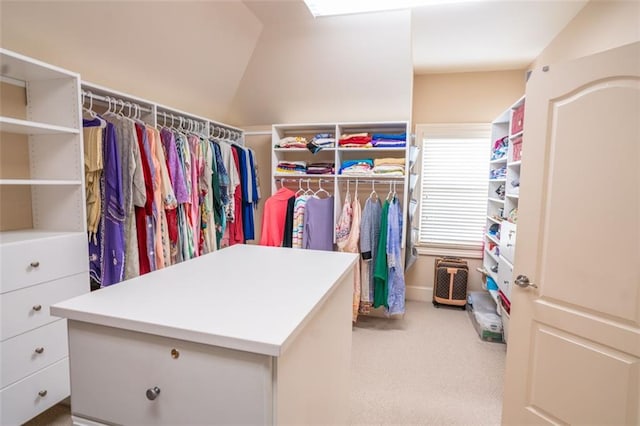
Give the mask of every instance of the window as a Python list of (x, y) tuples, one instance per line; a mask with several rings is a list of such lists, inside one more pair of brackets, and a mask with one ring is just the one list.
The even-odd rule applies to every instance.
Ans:
[(419, 244), (428, 247), (477, 251), (481, 250), (486, 217), (490, 144), (490, 125), (466, 124), (419, 125), (417, 129), (418, 136), (422, 142), (421, 192), (420, 199)]

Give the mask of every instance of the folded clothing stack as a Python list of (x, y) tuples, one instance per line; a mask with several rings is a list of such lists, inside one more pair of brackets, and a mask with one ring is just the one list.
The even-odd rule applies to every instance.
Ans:
[(491, 156), (491, 160), (497, 160), (503, 158), (507, 155), (508, 145), (508, 136), (499, 139), (494, 142)]
[(281, 148), (307, 148), (307, 142), (306, 138), (302, 137), (285, 137), (279, 141), (276, 147)]
[(307, 165), (307, 174), (330, 175), (334, 173), (334, 162), (315, 162)]
[(317, 146), (325, 148), (332, 147), (333, 147), (335, 143), (335, 139), (333, 134), (329, 133), (321, 133), (315, 135), (310, 142), (311, 143)]
[(342, 163), (340, 170), (340, 174), (344, 175), (359, 176), (371, 176), (374, 164), (373, 159), (358, 159), (354, 160), (347, 160)]
[(495, 169), (490, 170), (490, 179), (504, 179), (506, 176), (506, 166), (502, 166), (501, 168)]
[(398, 176), (404, 176), (405, 168), (405, 158), (380, 158), (374, 160), (373, 173), (377, 175)]
[(382, 148), (401, 148), (406, 146), (406, 133), (396, 134), (374, 133), (372, 136), (372, 140), (371, 142), (373, 147)]
[(368, 133), (356, 133), (352, 134), (343, 134), (338, 142), (341, 147), (347, 147), (368, 148), (372, 147), (371, 141), (372, 139)]
[(307, 174), (307, 165), (305, 161), (280, 161), (277, 166), (276, 173), (302, 174)]

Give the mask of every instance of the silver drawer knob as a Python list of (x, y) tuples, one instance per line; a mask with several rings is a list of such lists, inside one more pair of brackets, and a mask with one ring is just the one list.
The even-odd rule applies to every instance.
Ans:
[(30, 267), (35, 268), (39, 267), (40, 265), (39, 261), (34, 261), (30, 263)]
[(42, 354), (44, 352), (44, 348), (43, 347), (39, 347), (35, 349), (35, 352), (39, 354)]
[(34, 305), (32, 309), (35, 311), (39, 311), (43, 308), (42, 307), (39, 303), (38, 305)]
[(155, 400), (158, 396), (160, 392), (160, 388), (156, 386), (156, 387), (151, 388), (147, 389), (146, 393), (146, 397), (150, 400)]
[(38, 392), (38, 395), (41, 397), (45, 397), (47, 394), (47, 390), (42, 390)]

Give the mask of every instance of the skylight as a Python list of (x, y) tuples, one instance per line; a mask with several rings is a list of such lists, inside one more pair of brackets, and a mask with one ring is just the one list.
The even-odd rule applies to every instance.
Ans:
[(478, 1), (476, 0), (304, 0), (314, 17), (362, 13), (404, 9), (428, 5), (450, 3), (456, 3), (464, 1)]

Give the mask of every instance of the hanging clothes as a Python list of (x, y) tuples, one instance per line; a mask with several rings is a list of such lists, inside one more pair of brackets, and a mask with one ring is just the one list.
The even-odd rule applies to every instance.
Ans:
[(94, 238), (98, 230), (102, 208), (100, 181), (103, 169), (103, 123), (101, 119), (94, 119), (98, 122), (94, 126), (90, 126), (91, 121), (83, 120), (84, 173), (85, 177), (86, 211), (87, 230), (90, 238)]
[(232, 219), (228, 223), (228, 245), (230, 246), (244, 243), (244, 236), (242, 210), (242, 177), (240, 163), (240, 158), (243, 156), (239, 147), (235, 146), (231, 146), (231, 151), (234, 164), (233, 167), (239, 179), (233, 194), (233, 212)]
[(189, 147), (190, 163), (191, 167), (190, 169), (191, 175), (190, 179), (191, 183), (190, 193), (189, 224), (191, 228), (191, 232), (193, 245), (193, 253), (192, 257), (200, 256), (201, 226), (200, 197), (201, 193), (200, 182), (200, 178), (204, 169), (204, 163), (200, 147), (200, 139), (196, 136), (191, 134), (187, 136), (187, 142)]
[(227, 194), (226, 194), (228, 202), (225, 204), (226, 210), (227, 221), (233, 221), (235, 213), (235, 197), (234, 197), (237, 187), (240, 183), (240, 178), (233, 154), (234, 151), (230, 145), (224, 142), (220, 142), (219, 145), (224, 166), (228, 174), (229, 183), (227, 189)]
[(302, 244), (304, 232), (304, 215), (307, 201), (309, 197), (306, 195), (302, 195), (295, 198), (294, 207), (294, 211), (292, 231), (292, 248), (302, 248)]
[(260, 245), (269, 246), (281, 247), (283, 242), (285, 221), (289, 198), (295, 197), (295, 193), (286, 187), (281, 187), (279, 190), (265, 201), (262, 225), (262, 232), (260, 241)]
[(380, 231), (380, 223), (382, 212), (382, 206), (379, 199), (376, 194), (375, 199), (370, 196), (365, 203), (360, 230), (360, 246), (362, 263), (361, 274), (361, 303), (360, 312), (365, 314), (369, 312), (374, 300), (374, 273), (375, 261), (377, 253)]
[(169, 241), (170, 243), (170, 263), (175, 265), (178, 261), (179, 244), (178, 239), (178, 206), (188, 200), (188, 195), (180, 161), (178, 156), (178, 152), (174, 133), (169, 128), (163, 128), (160, 133), (166, 159), (168, 172), (170, 177), (172, 190), (174, 194), (174, 198), (166, 200), (165, 207), (165, 212), (167, 219)]
[(253, 151), (249, 149), (243, 148), (245, 158), (244, 163), (244, 173), (246, 177), (246, 184), (243, 191), (243, 208), (242, 212), (243, 218), (243, 228), (245, 241), (254, 240), (255, 238), (254, 212), (257, 207), (257, 204), (259, 200), (259, 191)]
[(160, 135), (159, 131), (148, 125), (146, 129), (154, 166), (156, 172), (154, 176), (154, 216), (156, 217), (155, 240), (155, 257), (157, 269), (161, 269), (171, 264), (170, 259), (170, 252), (168, 232), (168, 224), (165, 210), (170, 199), (175, 200), (170, 182), (164, 151), (161, 144)]
[(405, 288), (404, 271), (402, 267), (401, 258), (402, 222), (402, 210), (398, 199), (395, 196), (389, 206), (388, 215), (387, 255), (388, 273), (388, 313), (391, 315), (404, 314), (405, 310)]
[(179, 132), (175, 132), (179, 163), (185, 180), (186, 194), (186, 201), (178, 206), (178, 212), (177, 216), (178, 222), (178, 248), (179, 262), (185, 261), (193, 258), (195, 253), (193, 237), (194, 237), (190, 219), (191, 209), (191, 193), (192, 189), (191, 172), (191, 158), (188, 141), (185, 135)]
[(334, 208), (334, 197), (320, 198), (312, 195), (307, 201), (305, 209), (304, 221), (303, 248), (328, 251), (333, 251)]
[(124, 279), (134, 278), (140, 275), (136, 224), (133, 206), (143, 207), (145, 203), (146, 195), (139, 147), (136, 141), (135, 127), (132, 121), (121, 116), (108, 112), (103, 118), (114, 125), (116, 132), (116, 140), (121, 169), (124, 209), (125, 268)]
[[(352, 210), (352, 219), (351, 228), (344, 245), (342, 251), (350, 253), (359, 253), (360, 228), (362, 211), (360, 203), (356, 195), (353, 201)], [(355, 267), (354, 273), (353, 288), (352, 311), (352, 321), (356, 322), (360, 306), (361, 294), (361, 262), (357, 261)]]
[(353, 211), (351, 200), (351, 196), (348, 191), (345, 196), (345, 199), (341, 213), (336, 225), (336, 244), (339, 251), (343, 251), (350, 233), (352, 225)]
[[(115, 126), (109, 122), (103, 122), (99, 118), (91, 120), (83, 120), (83, 128), (99, 129), (102, 135), (102, 172), (99, 178), (100, 215), (97, 231), (94, 237), (89, 239), (90, 273), (91, 278), (102, 287), (118, 283), (124, 279), (125, 252), (124, 229), (125, 220), (124, 203), (122, 188), (122, 177), (120, 165), (120, 157), (117, 146)], [(84, 142), (91, 144), (92, 136), (85, 136)]]
[(216, 230), (214, 212), (215, 205), (214, 202), (214, 178), (217, 182), (217, 174), (215, 173), (214, 152), (212, 144), (204, 139), (200, 139), (200, 149), (203, 155), (204, 162), (203, 165), (203, 171), (200, 177), (200, 181), (199, 186), (202, 192), (201, 197), (201, 231), (202, 235), (201, 246), (201, 253), (204, 254), (217, 250)]
[(285, 216), (285, 220), (282, 247), (286, 247), (293, 248), (293, 223), (294, 213), (295, 197), (292, 197), (287, 200), (287, 207)]
[(382, 209), (382, 213), (380, 223), (380, 233), (374, 268), (374, 294), (373, 307), (375, 308), (383, 306), (388, 309), (388, 272), (386, 248), (387, 246), (388, 220), (389, 201), (385, 200)]
[(213, 150), (214, 159), (213, 163), (214, 169), (214, 173), (212, 177), (213, 187), (213, 209), (215, 228), (216, 247), (221, 247), (221, 242), (226, 226), (226, 221), (225, 204), (228, 203), (228, 192), (229, 178), (223, 161), (220, 147), (218, 143), (214, 141), (209, 141)]
[(151, 222), (153, 197), (153, 178), (150, 165), (148, 141), (146, 141), (146, 129), (140, 124), (135, 122), (136, 139), (139, 149), (144, 180), (145, 196), (145, 203), (141, 206), (135, 206), (135, 216), (136, 222), (140, 276), (154, 270), (155, 256), (153, 253), (153, 246), (149, 249), (149, 241), (153, 242), (153, 226)]

